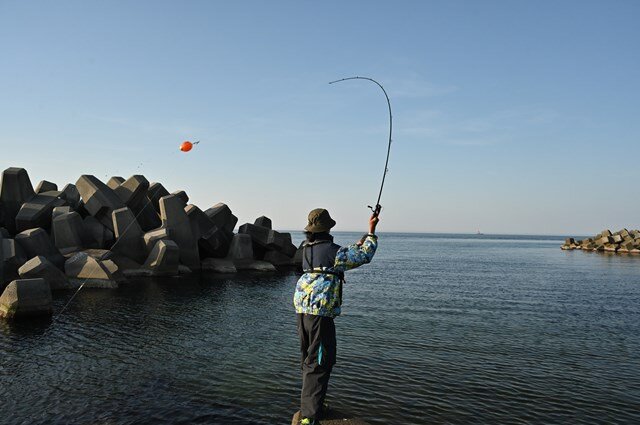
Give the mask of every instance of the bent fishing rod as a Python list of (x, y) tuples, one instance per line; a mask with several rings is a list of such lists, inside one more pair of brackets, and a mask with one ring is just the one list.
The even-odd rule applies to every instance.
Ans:
[(370, 205), (368, 206), (372, 211), (374, 216), (378, 216), (382, 208), (380, 204), (381, 197), (387, 173), (388, 173), (388, 165), (392, 140), (392, 113), (390, 100), (386, 91), (382, 85), (377, 81), (368, 77), (355, 76), (328, 82), (332, 84), (345, 81), (358, 79), (371, 81), (381, 88), (384, 94), (387, 102), (389, 115), (389, 132), (388, 145), (385, 165), (378, 197), (374, 208)]

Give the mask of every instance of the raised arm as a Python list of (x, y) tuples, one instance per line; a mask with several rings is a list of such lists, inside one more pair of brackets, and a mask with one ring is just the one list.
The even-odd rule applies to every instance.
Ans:
[(369, 219), (369, 233), (362, 238), (359, 242), (351, 245), (340, 248), (337, 253), (334, 265), (334, 270), (338, 272), (343, 272), (358, 267), (371, 261), (376, 251), (378, 243), (378, 238), (375, 234), (375, 230), (379, 219), (376, 213)]

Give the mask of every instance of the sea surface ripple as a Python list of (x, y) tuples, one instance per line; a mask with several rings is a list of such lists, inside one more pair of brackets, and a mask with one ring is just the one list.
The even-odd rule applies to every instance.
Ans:
[[(640, 258), (559, 250), (560, 237), (383, 234), (373, 263), (347, 274), (342, 316), (336, 320), (339, 359), (333, 373), (329, 393), (329, 404), (376, 424), (545, 424), (640, 423)], [(0, 325), (0, 424), (288, 424), (297, 406), (300, 382), (299, 352), (292, 301), (297, 274), (289, 272), (272, 275), (199, 276), (135, 281), (117, 290), (83, 289), (63, 314), (52, 319)], [(56, 294), (54, 310), (58, 313), (73, 293)], [(337, 233), (337, 242), (343, 244), (357, 240), (360, 234)]]

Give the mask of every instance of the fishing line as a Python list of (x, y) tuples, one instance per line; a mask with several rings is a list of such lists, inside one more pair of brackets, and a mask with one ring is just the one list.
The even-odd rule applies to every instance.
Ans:
[(388, 166), (392, 141), (392, 130), (393, 126), (392, 121), (392, 111), (389, 97), (383, 86), (377, 81), (371, 78), (367, 77), (354, 76), (329, 82), (329, 84), (332, 84), (350, 80), (354, 80), (358, 79), (371, 81), (381, 88), (384, 94), (387, 102), (389, 115), (389, 130), (388, 145), (383, 175), (377, 200), (374, 208), (370, 205), (368, 206), (373, 212), (374, 216), (378, 216), (382, 208), (380, 204), (381, 197), (387, 173), (389, 172)]
[[(69, 300), (63, 307), (59, 313), (54, 317), (53, 321), (55, 322), (59, 316), (63, 315), (62, 314), (85, 285), (87, 281), (93, 278), (93, 277), (100, 267), (97, 263), (96, 266), (89, 275), (89, 277), (85, 278), (79, 287)], [(111, 253), (116, 246), (123, 238), (132, 225), (137, 223), (137, 219), (142, 212), (148, 207), (154, 208), (151, 202), (147, 197), (147, 202), (145, 206), (142, 207), (139, 213), (135, 215), (134, 219), (125, 229), (121, 235), (117, 238), (115, 243), (107, 251), (107, 253)], [(97, 262), (101, 261), (96, 259), (96, 263)]]

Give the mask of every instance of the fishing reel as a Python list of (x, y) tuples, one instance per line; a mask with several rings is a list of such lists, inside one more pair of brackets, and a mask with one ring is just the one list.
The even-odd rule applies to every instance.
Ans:
[(381, 211), (382, 207), (380, 204), (376, 204), (375, 208), (369, 205), (368, 206), (369, 210), (370, 208), (372, 212), (375, 217), (378, 217)]

